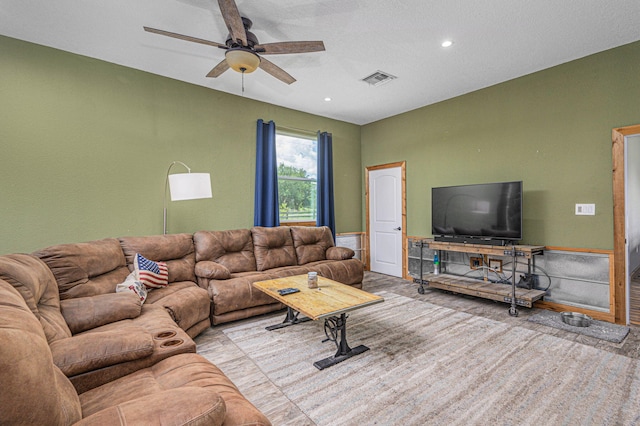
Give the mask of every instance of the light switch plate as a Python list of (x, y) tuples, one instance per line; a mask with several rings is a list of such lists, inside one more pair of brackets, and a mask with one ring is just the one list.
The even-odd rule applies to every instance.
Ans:
[(576, 204), (575, 207), (575, 215), (595, 215), (595, 204)]

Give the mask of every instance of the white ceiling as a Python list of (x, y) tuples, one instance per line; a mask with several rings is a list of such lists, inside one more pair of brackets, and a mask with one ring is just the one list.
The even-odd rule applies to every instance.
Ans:
[[(357, 124), (364, 124), (447, 99), (621, 45), (640, 40), (640, 0), (237, 0), (239, 12), (253, 21), (252, 31), (261, 42), (323, 40), (327, 52), (286, 55), (271, 55), (267, 58), (298, 80), (289, 86), (260, 70), (245, 76), (245, 97)], [(216, 79), (204, 77), (224, 56), (224, 50), (144, 32), (142, 26), (148, 26), (223, 43), (228, 33), (215, 0), (0, 0), (0, 34), (114, 63), (241, 96), (241, 75), (231, 70)], [(379, 70), (395, 75), (398, 79), (375, 87), (359, 80)], [(455, 45), (446, 49), (439, 46), (444, 39), (452, 39)]]

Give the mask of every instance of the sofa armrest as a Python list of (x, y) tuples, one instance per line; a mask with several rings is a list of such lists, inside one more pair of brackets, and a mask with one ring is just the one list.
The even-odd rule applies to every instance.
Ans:
[(222, 425), (226, 415), (226, 407), (223, 399), (218, 393), (210, 389), (194, 387), (183, 387), (163, 391), (147, 396), (135, 398), (135, 393), (130, 400), (94, 413), (74, 424), (84, 426), (95, 425), (99, 426), (110, 425), (175, 424)]
[(135, 294), (130, 292), (124, 292), (120, 293), (112, 293), (93, 296), (61, 300), (60, 305), (61, 312), (72, 334), (78, 333), (120, 320), (137, 318), (141, 313), (141, 302)]
[(230, 270), (223, 265), (212, 261), (201, 261), (196, 263), (195, 269), (195, 273), (197, 277), (201, 278), (216, 279), (230, 279)]
[(72, 337), (56, 340), (50, 344), (54, 362), (68, 378), (79, 374), (117, 364), (147, 357), (153, 354), (154, 348), (153, 337), (141, 327), (133, 326), (129, 326), (105, 331), (84, 333)]
[(355, 253), (352, 249), (344, 247), (329, 247), (326, 252), (326, 256), (327, 260), (343, 260), (350, 259), (354, 257)]

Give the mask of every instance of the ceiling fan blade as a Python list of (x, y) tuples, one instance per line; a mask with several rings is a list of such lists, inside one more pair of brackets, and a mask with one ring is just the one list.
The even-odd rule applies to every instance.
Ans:
[(216, 47), (221, 47), (226, 48), (226, 45), (207, 40), (197, 38), (180, 34), (148, 27), (143, 27), (145, 31), (174, 38), (197, 43), (208, 45)]
[(322, 41), (295, 41), (293, 42), (278, 42), (255, 45), (255, 50), (262, 54), (281, 54), (302, 53), (323, 51), (326, 50)]
[(297, 80), (282, 69), (276, 65), (266, 59), (261, 57), (260, 68), (269, 74), (287, 84), (292, 84)]
[(226, 25), (231, 36), (234, 41), (240, 40), (242, 46), (247, 46), (247, 37), (240, 13), (234, 0), (218, 0), (219, 7)]
[(215, 78), (218, 77), (224, 72), (229, 69), (229, 66), (226, 60), (227, 59), (224, 59), (214, 67), (206, 76), (207, 77), (211, 77)]

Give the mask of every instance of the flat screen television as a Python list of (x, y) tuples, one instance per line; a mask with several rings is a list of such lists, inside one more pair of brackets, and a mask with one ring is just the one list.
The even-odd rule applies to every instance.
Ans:
[(441, 241), (498, 245), (506, 245), (522, 239), (522, 216), (523, 186), (522, 181), (465, 185), (432, 188), (432, 233), (436, 241)]

